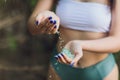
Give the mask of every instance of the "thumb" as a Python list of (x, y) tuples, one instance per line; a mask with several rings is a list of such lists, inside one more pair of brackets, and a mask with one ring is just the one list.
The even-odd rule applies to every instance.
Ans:
[(41, 23), (44, 18), (43, 15), (39, 14), (36, 18), (36, 20), (35, 24), (38, 25)]
[(83, 55), (81, 55), (77, 53), (76, 54), (74, 58), (70, 64), (70, 66), (78, 67), (77, 66), (78, 62)]

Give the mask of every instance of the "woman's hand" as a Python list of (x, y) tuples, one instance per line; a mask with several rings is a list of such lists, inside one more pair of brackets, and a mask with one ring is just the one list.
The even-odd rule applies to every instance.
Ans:
[(30, 26), (30, 28), (29, 28), (31, 33), (34, 34), (54, 34), (58, 31), (60, 23), (60, 19), (59, 18), (54, 12), (48, 11), (44, 11), (40, 13), (36, 16), (36, 17), (34, 21), (35, 26), (34, 24), (34, 26)]
[(71, 41), (67, 43), (64, 48), (65, 48), (71, 51), (71, 52), (75, 57), (72, 59), (68, 57), (68, 56), (63, 53), (58, 54), (56, 57), (57, 58), (59, 62), (63, 63), (68, 64), (71, 66), (78, 67), (78, 62), (83, 55), (82, 47), (81, 46), (79, 42), (80, 41)]

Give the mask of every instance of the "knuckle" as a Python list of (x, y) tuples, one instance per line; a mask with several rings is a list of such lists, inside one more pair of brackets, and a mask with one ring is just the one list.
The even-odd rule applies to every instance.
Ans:
[(41, 18), (39, 17), (43, 16), (40, 12), (36, 17), (37, 18)]
[(52, 14), (56, 14), (55, 13), (51, 11)]
[(51, 15), (55, 15), (55, 13), (51, 11), (51, 12), (48, 13)]
[(60, 18), (57, 16), (56, 15), (56, 20), (60, 21)]

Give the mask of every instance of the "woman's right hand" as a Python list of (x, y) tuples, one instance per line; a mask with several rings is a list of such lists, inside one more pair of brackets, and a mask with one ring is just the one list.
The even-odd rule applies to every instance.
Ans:
[(58, 31), (60, 23), (60, 19), (59, 18), (54, 12), (48, 11), (44, 11), (40, 13), (39, 13), (34, 20), (34, 22), (33, 20), (34, 25), (29, 27), (30, 32), (33, 34), (54, 34)]

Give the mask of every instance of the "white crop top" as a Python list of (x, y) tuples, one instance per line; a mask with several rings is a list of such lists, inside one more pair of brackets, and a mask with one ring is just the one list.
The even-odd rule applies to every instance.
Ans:
[(111, 18), (111, 13), (110, 6), (104, 4), (93, 2), (79, 2), (71, 0), (59, 0), (59, 2), (56, 9), (56, 14), (60, 17), (61, 23), (62, 26), (68, 28), (78, 30), (88, 31), (97, 32), (108, 32), (110, 28)]

